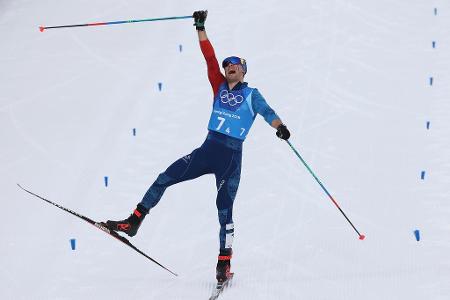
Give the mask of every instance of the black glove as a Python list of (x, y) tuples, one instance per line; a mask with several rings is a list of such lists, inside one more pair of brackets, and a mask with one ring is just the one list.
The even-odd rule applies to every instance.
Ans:
[(281, 124), (277, 127), (277, 131), (276, 133), (277, 137), (284, 140), (288, 140), (290, 136), (290, 133), (286, 126), (287, 125)]
[(193, 14), (194, 19), (195, 23), (192, 25), (196, 26), (196, 30), (203, 31), (205, 30), (204, 24), (206, 20), (208, 11), (206, 10), (204, 11), (195, 11)]

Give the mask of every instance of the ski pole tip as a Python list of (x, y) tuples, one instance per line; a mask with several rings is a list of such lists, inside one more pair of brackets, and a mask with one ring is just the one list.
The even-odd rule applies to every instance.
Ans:
[(365, 235), (362, 235), (362, 233), (359, 237), (360, 240), (364, 240), (365, 239)]
[(40, 33), (41, 31), (42, 33), (45, 29), (45, 27), (41, 26), (39, 26)]

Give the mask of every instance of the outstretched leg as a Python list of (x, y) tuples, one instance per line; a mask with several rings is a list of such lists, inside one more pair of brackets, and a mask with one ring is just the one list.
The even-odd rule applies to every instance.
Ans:
[(192, 153), (181, 158), (176, 161), (166, 169), (166, 171), (160, 174), (148, 190), (135, 210), (127, 219), (120, 221), (114, 221), (108, 220), (106, 223), (109, 229), (124, 232), (130, 236), (134, 236), (135, 235), (145, 216), (149, 211), (152, 208), (157, 205), (167, 187), (180, 182), (193, 179), (210, 172), (205, 161), (203, 148), (201, 147), (192, 152)]
[(176, 161), (157, 177), (156, 181), (153, 183), (144, 196), (140, 204), (149, 210), (155, 206), (156, 206), (164, 193), (167, 187), (185, 181), (190, 180), (211, 172), (208, 167), (203, 147), (194, 150), (191, 154), (184, 156)]

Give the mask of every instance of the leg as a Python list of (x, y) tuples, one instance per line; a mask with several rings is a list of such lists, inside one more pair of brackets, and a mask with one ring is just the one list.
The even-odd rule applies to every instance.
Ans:
[(216, 174), (216, 185), (218, 192), (216, 200), (216, 205), (218, 210), (218, 214), (220, 226), (220, 231), (219, 235), (220, 243), (220, 250), (231, 249), (234, 235), (234, 225), (232, 217), (234, 200), (236, 196), (240, 180), (241, 166), (241, 152), (234, 152), (231, 156), (229, 163), (224, 167), (225, 171), (221, 175)]
[(158, 204), (167, 187), (183, 181), (191, 180), (205, 174), (209, 173), (209, 171), (205, 161), (202, 148), (198, 148), (190, 154), (179, 159), (169, 166), (166, 171), (160, 174), (145, 194), (140, 204), (149, 210)]
[(124, 232), (130, 236), (134, 236), (137, 232), (143, 220), (151, 208), (152, 208), (158, 203), (167, 187), (182, 181), (193, 179), (209, 172), (205, 164), (202, 155), (203, 150), (200, 148), (195, 150), (189, 155), (187, 155), (173, 163), (165, 172), (160, 174), (157, 179), (146, 193), (142, 201), (137, 206), (136, 210), (125, 220), (117, 221), (108, 220), (105, 225), (112, 230)]
[(241, 166), (241, 152), (234, 152), (229, 163), (226, 167), (225, 172), (218, 177), (216, 173), (216, 184), (218, 191), (216, 202), (220, 226), (219, 238), (220, 242), (220, 251), (216, 271), (216, 277), (218, 281), (223, 281), (230, 277), (230, 262), (232, 254), (232, 245), (234, 237), (234, 225), (232, 217), (234, 200), (239, 186)]

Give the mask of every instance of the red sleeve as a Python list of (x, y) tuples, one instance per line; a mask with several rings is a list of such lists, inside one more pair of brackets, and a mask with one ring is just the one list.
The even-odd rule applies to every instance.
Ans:
[(224, 75), (220, 72), (220, 68), (213, 48), (209, 40), (200, 41), (200, 47), (203, 54), (205, 58), (207, 65), (208, 74), (208, 78), (212, 86), (214, 95), (216, 95), (218, 91), (220, 86), (225, 80)]

